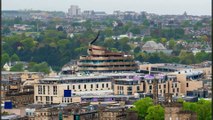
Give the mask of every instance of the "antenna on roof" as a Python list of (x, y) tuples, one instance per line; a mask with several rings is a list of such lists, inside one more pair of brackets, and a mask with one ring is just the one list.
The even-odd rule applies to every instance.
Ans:
[(98, 31), (98, 33), (96, 37), (93, 41), (90, 42), (90, 45), (94, 43), (98, 38), (100, 33), (100, 31)]

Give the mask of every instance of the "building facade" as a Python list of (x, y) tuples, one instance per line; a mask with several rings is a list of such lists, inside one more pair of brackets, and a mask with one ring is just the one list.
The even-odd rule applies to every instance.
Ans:
[(80, 59), (78, 63), (79, 69), (79, 71), (88, 72), (114, 72), (131, 71), (135, 71), (137, 70), (137, 66), (135, 62), (133, 61), (133, 57), (130, 55), (125, 55), (124, 53), (118, 52), (112, 52), (103, 47), (100, 46), (90, 45), (88, 51), (89, 56), (80, 56)]
[[(35, 103), (42, 103), (46, 104), (59, 103), (64, 103), (81, 102), (81, 96), (85, 96), (92, 95), (90, 96), (97, 95), (109, 95), (113, 93), (112, 86), (112, 82), (111, 84), (112, 79), (111, 77), (103, 76), (60, 76), (56, 77), (51, 77), (40, 80), (40, 82), (39, 83), (34, 85), (34, 95)], [(68, 96), (65, 95), (69, 94), (68, 95)]]

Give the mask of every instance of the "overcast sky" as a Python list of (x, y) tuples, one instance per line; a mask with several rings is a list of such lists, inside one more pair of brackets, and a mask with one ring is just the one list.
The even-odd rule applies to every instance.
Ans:
[(211, 1), (213, 0), (1, 0), (2, 2), (2, 10), (20, 10), (29, 9), (36, 10), (57, 11), (62, 11), (67, 12), (70, 5), (77, 5), (81, 8), (82, 12), (83, 10), (87, 10), (104, 11), (108, 13), (112, 13), (114, 10), (129, 11), (134, 11), (138, 12), (145, 11), (149, 13), (154, 13), (162, 15), (163, 14), (183, 14), (185, 10), (189, 15), (211, 15)]

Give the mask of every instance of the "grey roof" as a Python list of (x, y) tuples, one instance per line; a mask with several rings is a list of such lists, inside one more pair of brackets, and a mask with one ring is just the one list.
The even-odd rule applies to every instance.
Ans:
[(166, 48), (162, 45), (164, 44), (159, 43), (157, 44), (156, 42), (152, 41), (147, 41), (142, 47), (142, 49), (146, 50), (149, 49), (147, 50), (160, 49), (165, 50)]
[(1, 120), (14, 120), (20, 118), (20, 116), (15, 114), (10, 114), (12, 115), (7, 115), (1, 116)]

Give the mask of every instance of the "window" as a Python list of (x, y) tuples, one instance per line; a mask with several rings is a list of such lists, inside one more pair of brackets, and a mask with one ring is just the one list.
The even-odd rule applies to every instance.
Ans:
[(151, 84), (149, 87), (150, 91), (152, 88)]
[(175, 87), (177, 87), (177, 83), (175, 83)]
[(91, 84), (91, 88), (93, 88), (93, 84)]
[(57, 86), (53, 86), (53, 95), (57, 95)]
[(45, 94), (45, 86), (43, 86), (43, 94)]
[(38, 87), (38, 94), (42, 94), (42, 86), (40, 84)]
[(50, 93), (50, 87), (48, 85), (48, 96)]
[(82, 86), (78, 85), (78, 89), (81, 89), (81, 87)]
[(38, 101), (38, 96), (36, 96), (36, 101)]
[(106, 85), (107, 89), (108, 87), (108, 82)]
[(104, 84), (102, 84), (102, 88), (104, 88)]
[(127, 89), (128, 91), (132, 91), (132, 87), (128, 87)]
[(67, 85), (67, 90), (69, 90), (69, 85)]
[(96, 88), (98, 88), (98, 84), (96, 84)]
[(161, 89), (161, 85), (159, 85), (159, 89)]
[(179, 88), (177, 88), (177, 92), (179, 92)]
[(118, 91), (120, 87), (118, 85), (117, 87)]
[(186, 87), (189, 87), (189, 85), (190, 84), (186, 83)]
[(84, 89), (86, 89), (86, 85), (84, 85)]
[(140, 86), (137, 86), (137, 91), (141, 90), (140, 89)]
[(75, 85), (73, 85), (73, 91), (75, 89)]
[(49, 101), (49, 96), (46, 96), (46, 101)]
[(164, 83), (164, 88), (166, 88), (166, 85)]

